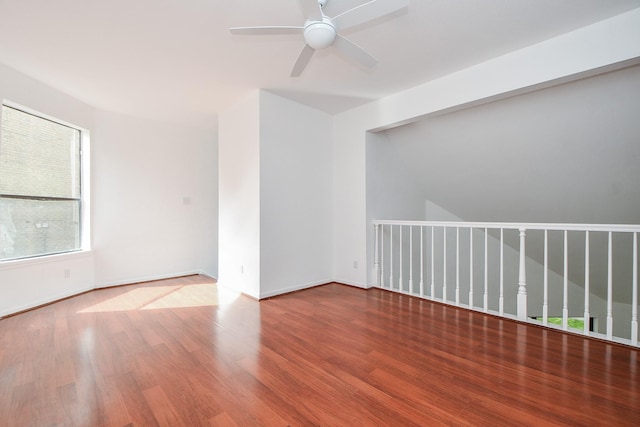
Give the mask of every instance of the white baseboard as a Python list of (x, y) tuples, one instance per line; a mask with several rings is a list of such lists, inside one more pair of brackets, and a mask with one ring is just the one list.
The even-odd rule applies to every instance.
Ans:
[(218, 282), (218, 278), (214, 275), (207, 272), (203, 270), (199, 270), (196, 274), (198, 274), (204, 276), (217, 282)]
[(334, 282), (347, 285), (364, 289), (368, 289), (376, 286), (372, 285), (371, 285), (358, 282), (355, 282), (348, 280), (337, 279), (339, 278), (332, 280), (332, 282)]
[(334, 282), (334, 280), (328, 279), (327, 280), (317, 281), (307, 283), (290, 287), (280, 289), (263, 293), (260, 294), (260, 299), (270, 298), (271, 297), (284, 294), (293, 292), (318, 286)]

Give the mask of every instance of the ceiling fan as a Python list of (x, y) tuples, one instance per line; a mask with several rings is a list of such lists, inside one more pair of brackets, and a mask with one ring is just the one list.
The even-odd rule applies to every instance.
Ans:
[(306, 44), (296, 60), (291, 73), (291, 77), (299, 77), (317, 50), (332, 46), (340, 51), (346, 57), (368, 68), (373, 67), (378, 61), (364, 50), (338, 33), (343, 30), (387, 15), (402, 9), (408, 5), (408, 0), (373, 0), (348, 10), (334, 17), (328, 17), (323, 12), (323, 8), (329, 0), (299, 0), (299, 5), (306, 19), (304, 26), (269, 26), (235, 27), (230, 28), (230, 32), (235, 35), (268, 35), (303, 34)]

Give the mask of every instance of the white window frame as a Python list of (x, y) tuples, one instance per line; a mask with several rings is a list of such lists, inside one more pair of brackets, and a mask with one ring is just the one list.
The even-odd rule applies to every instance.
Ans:
[[(92, 233), (90, 193), (91, 186), (90, 173), (90, 160), (91, 156), (90, 147), (90, 132), (88, 129), (22, 105), (3, 98), (1, 105), (18, 110), (55, 123), (72, 128), (80, 132), (80, 178), (81, 182), (80, 199), (80, 249), (58, 253), (41, 254), (19, 258), (6, 260), (0, 260), (0, 264), (8, 266), (19, 264), (37, 262), (45, 262), (49, 259), (83, 256), (92, 251)], [(2, 110), (0, 107), (0, 122), (2, 118)], [(2, 142), (0, 134), (0, 147)]]

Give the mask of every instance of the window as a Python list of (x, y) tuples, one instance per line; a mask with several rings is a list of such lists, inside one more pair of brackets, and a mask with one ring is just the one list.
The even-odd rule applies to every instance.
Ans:
[(82, 142), (83, 132), (79, 129), (3, 104), (1, 115), (0, 138), (0, 261), (49, 255), (80, 250), (82, 246)]

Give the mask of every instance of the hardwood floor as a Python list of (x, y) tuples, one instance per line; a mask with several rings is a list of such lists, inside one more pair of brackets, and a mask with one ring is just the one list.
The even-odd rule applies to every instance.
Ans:
[(205, 277), (194, 276), (91, 292), (0, 321), (0, 425), (7, 426), (183, 426), (303, 426), (519, 425), (618, 426), (640, 424), (640, 363), (638, 350), (582, 338), (374, 289), (367, 291), (335, 283), (259, 302), (221, 290)]

